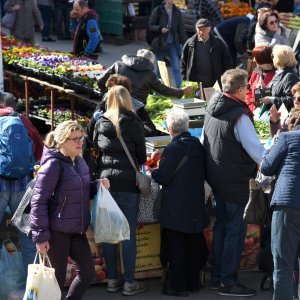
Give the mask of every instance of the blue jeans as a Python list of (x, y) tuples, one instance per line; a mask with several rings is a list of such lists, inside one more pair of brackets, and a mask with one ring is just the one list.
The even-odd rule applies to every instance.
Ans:
[(50, 33), (51, 25), (51, 17), (52, 10), (51, 6), (43, 5), (38, 5), (44, 23), (44, 27), (42, 31), (42, 38), (48, 38)]
[[(135, 281), (134, 274), (135, 270), (136, 254), (136, 230), (139, 205), (140, 194), (136, 193), (122, 192), (112, 192), (111, 194), (114, 199), (120, 208), (127, 219), (130, 229), (130, 240), (126, 240), (121, 242), (122, 248), (122, 254), (124, 269), (124, 281), (131, 282)], [(107, 269), (107, 279), (116, 279), (119, 277), (117, 267), (117, 245), (113, 244), (103, 243), (102, 246), (104, 253), (104, 257)]]
[[(56, 26), (56, 33), (58, 38), (69, 38), (70, 36), (70, 11), (71, 11), (69, 3), (55, 3)], [(64, 35), (63, 32), (63, 27), (64, 29)]]
[(273, 256), (274, 266), (273, 279), (274, 289), (273, 300), (293, 300), (293, 275), (295, 258), (297, 254), (297, 251), (300, 240), (300, 210), (283, 207), (275, 207), (272, 218), (271, 233), (271, 248)]
[[(180, 59), (177, 53), (177, 51), (174, 43), (168, 43), (167, 46), (167, 52), (169, 56), (170, 60), (171, 66), (172, 71), (175, 82), (175, 84), (176, 88), (180, 88), (182, 82), (180, 70)], [(162, 61), (165, 59), (165, 55), (161, 54), (156, 54), (157, 61), (158, 60)], [(157, 66), (157, 75), (160, 76), (159, 70)]]
[(213, 282), (220, 282), (227, 286), (238, 284), (238, 272), (241, 254), (244, 246), (246, 231), (247, 227), (243, 220), (244, 207), (238, 204), (224, 201), (215, 197), (216, 203), (215, 211), (216, 215), (216, 219), (213, 231), (212, 254), (212, 262), (211, 277)]
[[(0, 221), (1, 223), (4, 216), (7, 205), (8, 206), (12, 214), (15, 212), (25, 192), (26, 191), (15, 192), (7, 191), (4, 191), (0, 192)], [(28, 264), (32, 264), (36, 253), (36, 249), (35, 245), (30, 238), (29, 238), (23, 233), (19, 231), (18, 230), (18, 234), (21, 248), (22, 258), (24, 266), (27, 275), (27, 270)]]

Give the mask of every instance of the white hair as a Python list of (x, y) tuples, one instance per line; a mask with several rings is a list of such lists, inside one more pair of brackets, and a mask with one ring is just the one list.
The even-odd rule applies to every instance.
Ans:
[(167, 115), (166, 122), (167, 122), (167, 126), (172, 128), (175, 133), (179, 134), (188, 130), (189, 126), (189, 117), (187, 113), (183, 111), (175, 109), (171, 109)]
[(137, 56), (146, 58), (147, 59), (148, 59), (153, 65), (155, 61), (155, 57), (154, 53), (146, 49), (139, 49), (137, 52)]

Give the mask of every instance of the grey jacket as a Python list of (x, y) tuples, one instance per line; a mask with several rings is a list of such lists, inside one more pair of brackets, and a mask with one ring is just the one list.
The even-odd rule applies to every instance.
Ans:
[(19, 39), (34, 39), (35, 32), (34, 27), (35, 23), (35, 19), (40, 27), (44, 24), (39, 10), (35, 0), (7, 0), (4, 6), (4, 10), (7, 12), (11, 12), (14, 5), (20, 5), (20, 9), (17, 13), (14, 27), (11, 31), (11, 35)]

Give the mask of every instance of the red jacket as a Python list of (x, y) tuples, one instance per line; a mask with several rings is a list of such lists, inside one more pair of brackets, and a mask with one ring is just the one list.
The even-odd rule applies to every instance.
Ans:
[[(255, 90), (260, 78), (260, 73), (255, 70), (254, 70), (249, 81), (249, 83), (251, 87), (247, 92), (245, 100), (246, 103), (249, 107), (252, 112), (256, 109), (256, 107), (253, 102), (254, 102), (254, 90)], [(275, 75), (275, 71), (274, 71), (267, 73), (267, 74), (263, 80), (264, 84), (267, 86), (274, 76)]]

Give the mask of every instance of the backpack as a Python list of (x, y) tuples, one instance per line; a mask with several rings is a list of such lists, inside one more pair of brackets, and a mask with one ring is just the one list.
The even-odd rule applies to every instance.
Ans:
[[(159, 33), (153, 32), (152, 33), (149, 29), (149, 23), (146, 29), (146, 42), (151, 46), (154, 39), (158, 34), (159, 36)], [(162, 11), (161, 13), (161, 9), (159, 6), (157, 13), (157, 18), (156, 23), (158, 24), (161, 17)]]
[(11, 179), (17, 179), (22, 178), (28, 175), (33, 169), (34, 162), (34, 158), (32, 148), (32, 142), (24, 125), (19, 116), (4, 116), (0, 118), (0, 176)]
[[(30, 215), (31, 205), (30, 205), (33, 194), (33, 190), (36, 182), (36, 177), (30, 181), (27, 186), (26, 189), (25, 193), (18, 206), (11, 220), (13, 225), (20, 231), (24, 233), (29, 237), (31, 236), (30, 219)], [(58, 186), (62, 176), (64, 170), (60, 160), (59, 161), (60, 170), (59, 179), (57, 185)], [(51, 210), (51, 205), (49, 205), (49, 209)]]

